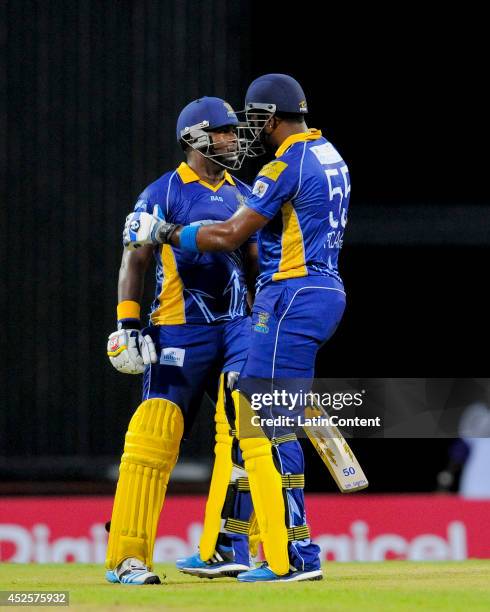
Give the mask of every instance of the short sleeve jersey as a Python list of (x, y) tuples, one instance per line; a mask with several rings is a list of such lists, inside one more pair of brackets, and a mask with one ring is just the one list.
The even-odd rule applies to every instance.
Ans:
[(269, 282), (311, 275), (327, 275), (341, 281), (338, 269), (338, 260), (346, 224), (350, 193), (350, 181), (347, 165), (332, 144), (324, 138), (319, 130), (310, 130), (306, 133), (296, 134), (286, 139), (276, 153), (276, 159), (263, 167), (255, 179), (251, 195), (247, 199), (247, 206), (270, 220), (258, 234), (258, 244), (260, 273), (257, 283), (258, 290)]
[[(159, 245), (154, 252), (156, 263), (156, 290), (150, 318), (154, 325), (201, 324), (211, 324), (215, 322), (231, 320), (246, 315), (246, 284), (244, 268), (245, 245), (231, 253), (220, 252), (200, 253), (185, 251), (169, 245)], [(168, 222), (185, 225), (206, 224), (226, 221), (244, 203), (251, 190), (249, 186), (226, 172), (222, 181), (216, 187), (204, 182), (186, 163), (182, 163), (175, 171), (167, 173), (151, 184), (141, 193), (133, 210), (152, 214), (157, 213)], [(256, 241), (256, 237), (252, 236), (247, 243)]]

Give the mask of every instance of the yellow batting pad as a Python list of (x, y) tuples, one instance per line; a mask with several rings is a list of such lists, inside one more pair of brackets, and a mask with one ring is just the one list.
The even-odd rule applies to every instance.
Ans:
[(275, 182), (283, 171), (287, 168), (288, 164), (282, 161), (278, 160), (277, 161), (273, 161), (265, 165), (259, 172), (258, 176), (263, 176), (268, 178)]
[(286, 510), (284, 501), (281, 476), (274, 464), (270, 441), (259, 438), (249, 438), (239, 441), (249, 479), (252, 498), (260, 532), (260, 537), (263, 543), (265, 557), (270, 567), (276, 574), (283, 575), (289, 571), (288, 536), (286, 525)]
[(126, 437), (113, 509), (106, 561), (106, 568), (113, 569), (128, 557), (135, 557), (141, 560), (151, 569), (154, 545), (158, 523), (170, 474), (177, 460), (179, 449), (184, 427), (182, 413), (177, 405), (165, 399), (151, 399), (143, 402), (138, 408), (131, 419)]
[(233, 465), (232, 460), (232, 448), (233, 438), (230, 434), (230, 428), (225, 411), (225, 392), (224, 387), (225, 381), (224, 373), (220, 378), (220, 383), (215, 415), (216, 429), (215, 460), (205, 513), (204, 526), (199, 548), (201, 560), (207, 561), (214, 554), (221, 525), (221, 515), (231, 477)]
[(287, 573), (290, 565), (288, 553), (288, 534), (286, 526), (286, 512), (282, 484), (282, 477), (276, 468), (273, 459), (271, 441), (265, 437), (244, 437), (244, 430), (241, 425), (248, 420), (239, 414), (239, 410), (247, 412), (252, 410), (246, 398), (237, 391), (233, 391), (233, 396), (237, 418), (237, 423), (240, 422), (240, 429), (238, 436), (249, 481), (251, 494), (266, 559), (270, 567), (276, 574), (283, 575)]
[(259, 527), (255, 511), (253, 511), (250, 518), (249, 539), (249, 550), (252, 557), (256, 557), (258, 553), (258, 548), (260, 541), (260, 534)]

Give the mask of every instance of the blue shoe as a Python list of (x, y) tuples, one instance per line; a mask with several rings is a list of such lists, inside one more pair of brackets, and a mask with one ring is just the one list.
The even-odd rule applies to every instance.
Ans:
[(284, 582), (307, 581), (323, 580), (323, 574), (321, 569), (308, 571), (291, 570), (286, 575), (276, 575), (265, 562), (261, 567), (238, 574), (237, 579), (241, 582)]
[(220, 547), (209, 561), (203, 561), (198, 554), (176, 560), (176, 567), (183, 573), (203, 578), (235, 577), (240, 573), (245, 572), (254, 566), (235, 562), (233, 559), (233, 552), (231, 547)]
[(111, 583), (116, 583), (136, 585), (157, 584), (161, 584), (160, 578), (154, 573), (148, 570), (147, 566), (142, 563), (139, 559), (133, 558), (128, 558), (123, 561), (116, 569), (107, 571), (105, 576), (107, 581)]

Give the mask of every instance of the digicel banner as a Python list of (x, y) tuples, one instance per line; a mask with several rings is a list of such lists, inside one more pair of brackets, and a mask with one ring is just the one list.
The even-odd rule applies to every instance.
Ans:
[[(376, 561), (388, 559), (433, 560), (461, 560), (472, 557), (490, 559), (490, 501), (470, 501), (451, 496), (376, 496), (362, 495), (344, 496), (308, 495), (307, 499), (308, 521), (314, 538), (321, 548), (323, 559), (342, 561)], [(0, 498), (0, 560), (19, 562), (104, 562), (107, 537), (103, 525), (111, 516), (112, 497), (88, 497), (42, 498)], [(176, 496), (167, 498), (161, 518), (155, 549), (155, 561), (164, 562), (195, 553), (201, 532), (205, 497)]]

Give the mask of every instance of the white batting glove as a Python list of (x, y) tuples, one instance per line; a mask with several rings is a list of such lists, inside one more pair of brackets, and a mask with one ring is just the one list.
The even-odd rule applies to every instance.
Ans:
[(239, 372), (234, 371), (230, 371), (226, 373), (226, 383), (229, 390), (231, 391), (235, 390), (236, 384), (239, 378), (240, 374)]
[(146, 365), (157, 362), (157, 353), (153, 341), (149, 335), (143, 335), (140, 330), (130, 329), (122, 329), (111, 334), (108, 339), (107, 352), (110, 361), (114, 368), (120, 372), (130, 374), (140, 374), (144, 372)]
[(123, 233), (123, 244), (125, 248), (132, 250), (147, 245), (153, 245), (165, 243), (169, 243), (172, 234), (178, 226), (174, 224), (168, 223), (156, 216), (145, 212), (133, 212), (127, 216)]

